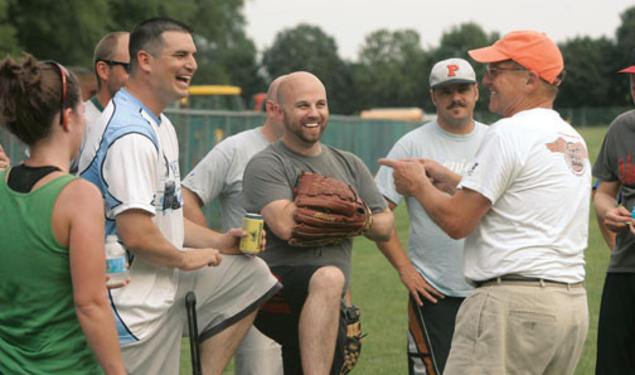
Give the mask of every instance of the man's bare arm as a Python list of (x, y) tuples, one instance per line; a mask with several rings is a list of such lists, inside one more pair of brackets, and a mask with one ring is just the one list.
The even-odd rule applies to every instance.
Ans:
[(137, 209), (131, 209), (117, 215), (116, 219), (117, 231), (127, 248), (145, 260), (156, 265), (178, 268), (186, 271), (219, 264), (221, 260), (218, 250), (212, 248), (194, 249), (185, 248), (182, 252), (171, 244), (163, 235), (160, 230), (151, 219), (151, 215), (145, 211)]
[[(402, 245), (395, 227), (393, 223), (391, 238), (387, 241), (376, 241), (377, 246), (397, 271), (402, 282), (413, 296), (418, 305), (423, 305), (422, 297), (436, 304), (437, 298), (444, 298), (444, 295), (428, 284), (426, 281), (416, 269), (410, 261)], [(387, 200), (390, 210), (394, 210), (396, 206), (393, 202)]]
[(204, 227), (207, 227), (206, 219), (201, 209), (203, 203), (198, 196), (198, 195), (182, 185), (183, 207), (183, 213), (184, 217), (195, 223)]

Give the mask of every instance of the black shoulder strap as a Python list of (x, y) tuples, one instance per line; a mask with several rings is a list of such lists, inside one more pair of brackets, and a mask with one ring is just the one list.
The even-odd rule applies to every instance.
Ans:
[(20, 164), (10, 170), (7, 182), (8, 186), (13, 190), (22, 193), (30, 192), (33, 187), (40, 179), (53, 172), (61, 170), (55, 166), (30, 167), (23, 164)]

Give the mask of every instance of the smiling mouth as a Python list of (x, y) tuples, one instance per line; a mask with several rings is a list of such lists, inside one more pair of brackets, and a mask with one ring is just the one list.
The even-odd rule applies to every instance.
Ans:
[(178, 76), (176, 77), (177, 81), (190, 85), (189, 84), (191, 80), (191, 77), (183, 76)]
[(310, 123), (306, 124), (303, 124), (304, 127), (311, 128), (315, 128), (319, 127), (319, 124), (317, 123)]

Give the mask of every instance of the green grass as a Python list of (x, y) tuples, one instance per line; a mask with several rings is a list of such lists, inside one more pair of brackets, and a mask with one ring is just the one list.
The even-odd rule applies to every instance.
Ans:
[[(363, 349), (360, 361), (352, 373), (368, 375), (407, 374), (406, 343), (407, 318), (406, 314), (407, 294), (396, 272), (372, 242), (364, 238), (356, 239), (353, 255), (352, 295), (354, 302), (362, 307), (362, 318), (363, 330), (369, 334), (363, 341)], [(609, 258), (609, 251), (600, 234), (595, 218), (595, 214), (592, 210), (590, 217), (589, 234), (589, 245), (585, 253), (586, 259), (586, 285), (588, 297), (590, 320), (589, 331), (581, 358), (576, 371), (576, 375), (594, 374), (598, 314), (604, 277)], [(591, 161), (594, 162), (607, 127), (592, 127), (579, 129), (587, 142)], [(400, 238), (406, 243), (408, 236), (408, 216), (404, 205), (400, 205), (395, 212), (396, 223)], [(191, 374), (189, 363), (189, 345), (184, 339), (181, 354), (181, 374)], [(231, 362), (224, 374), (233, 374)]]

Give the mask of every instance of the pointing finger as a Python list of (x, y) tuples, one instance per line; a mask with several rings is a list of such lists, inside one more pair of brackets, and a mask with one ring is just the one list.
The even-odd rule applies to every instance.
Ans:
[(396, 161), (391, 159), (385, 158), (380, 158), (379, 160), (378, 158), (378, 163), (385, 166), (392, 168), (396, 165)]

